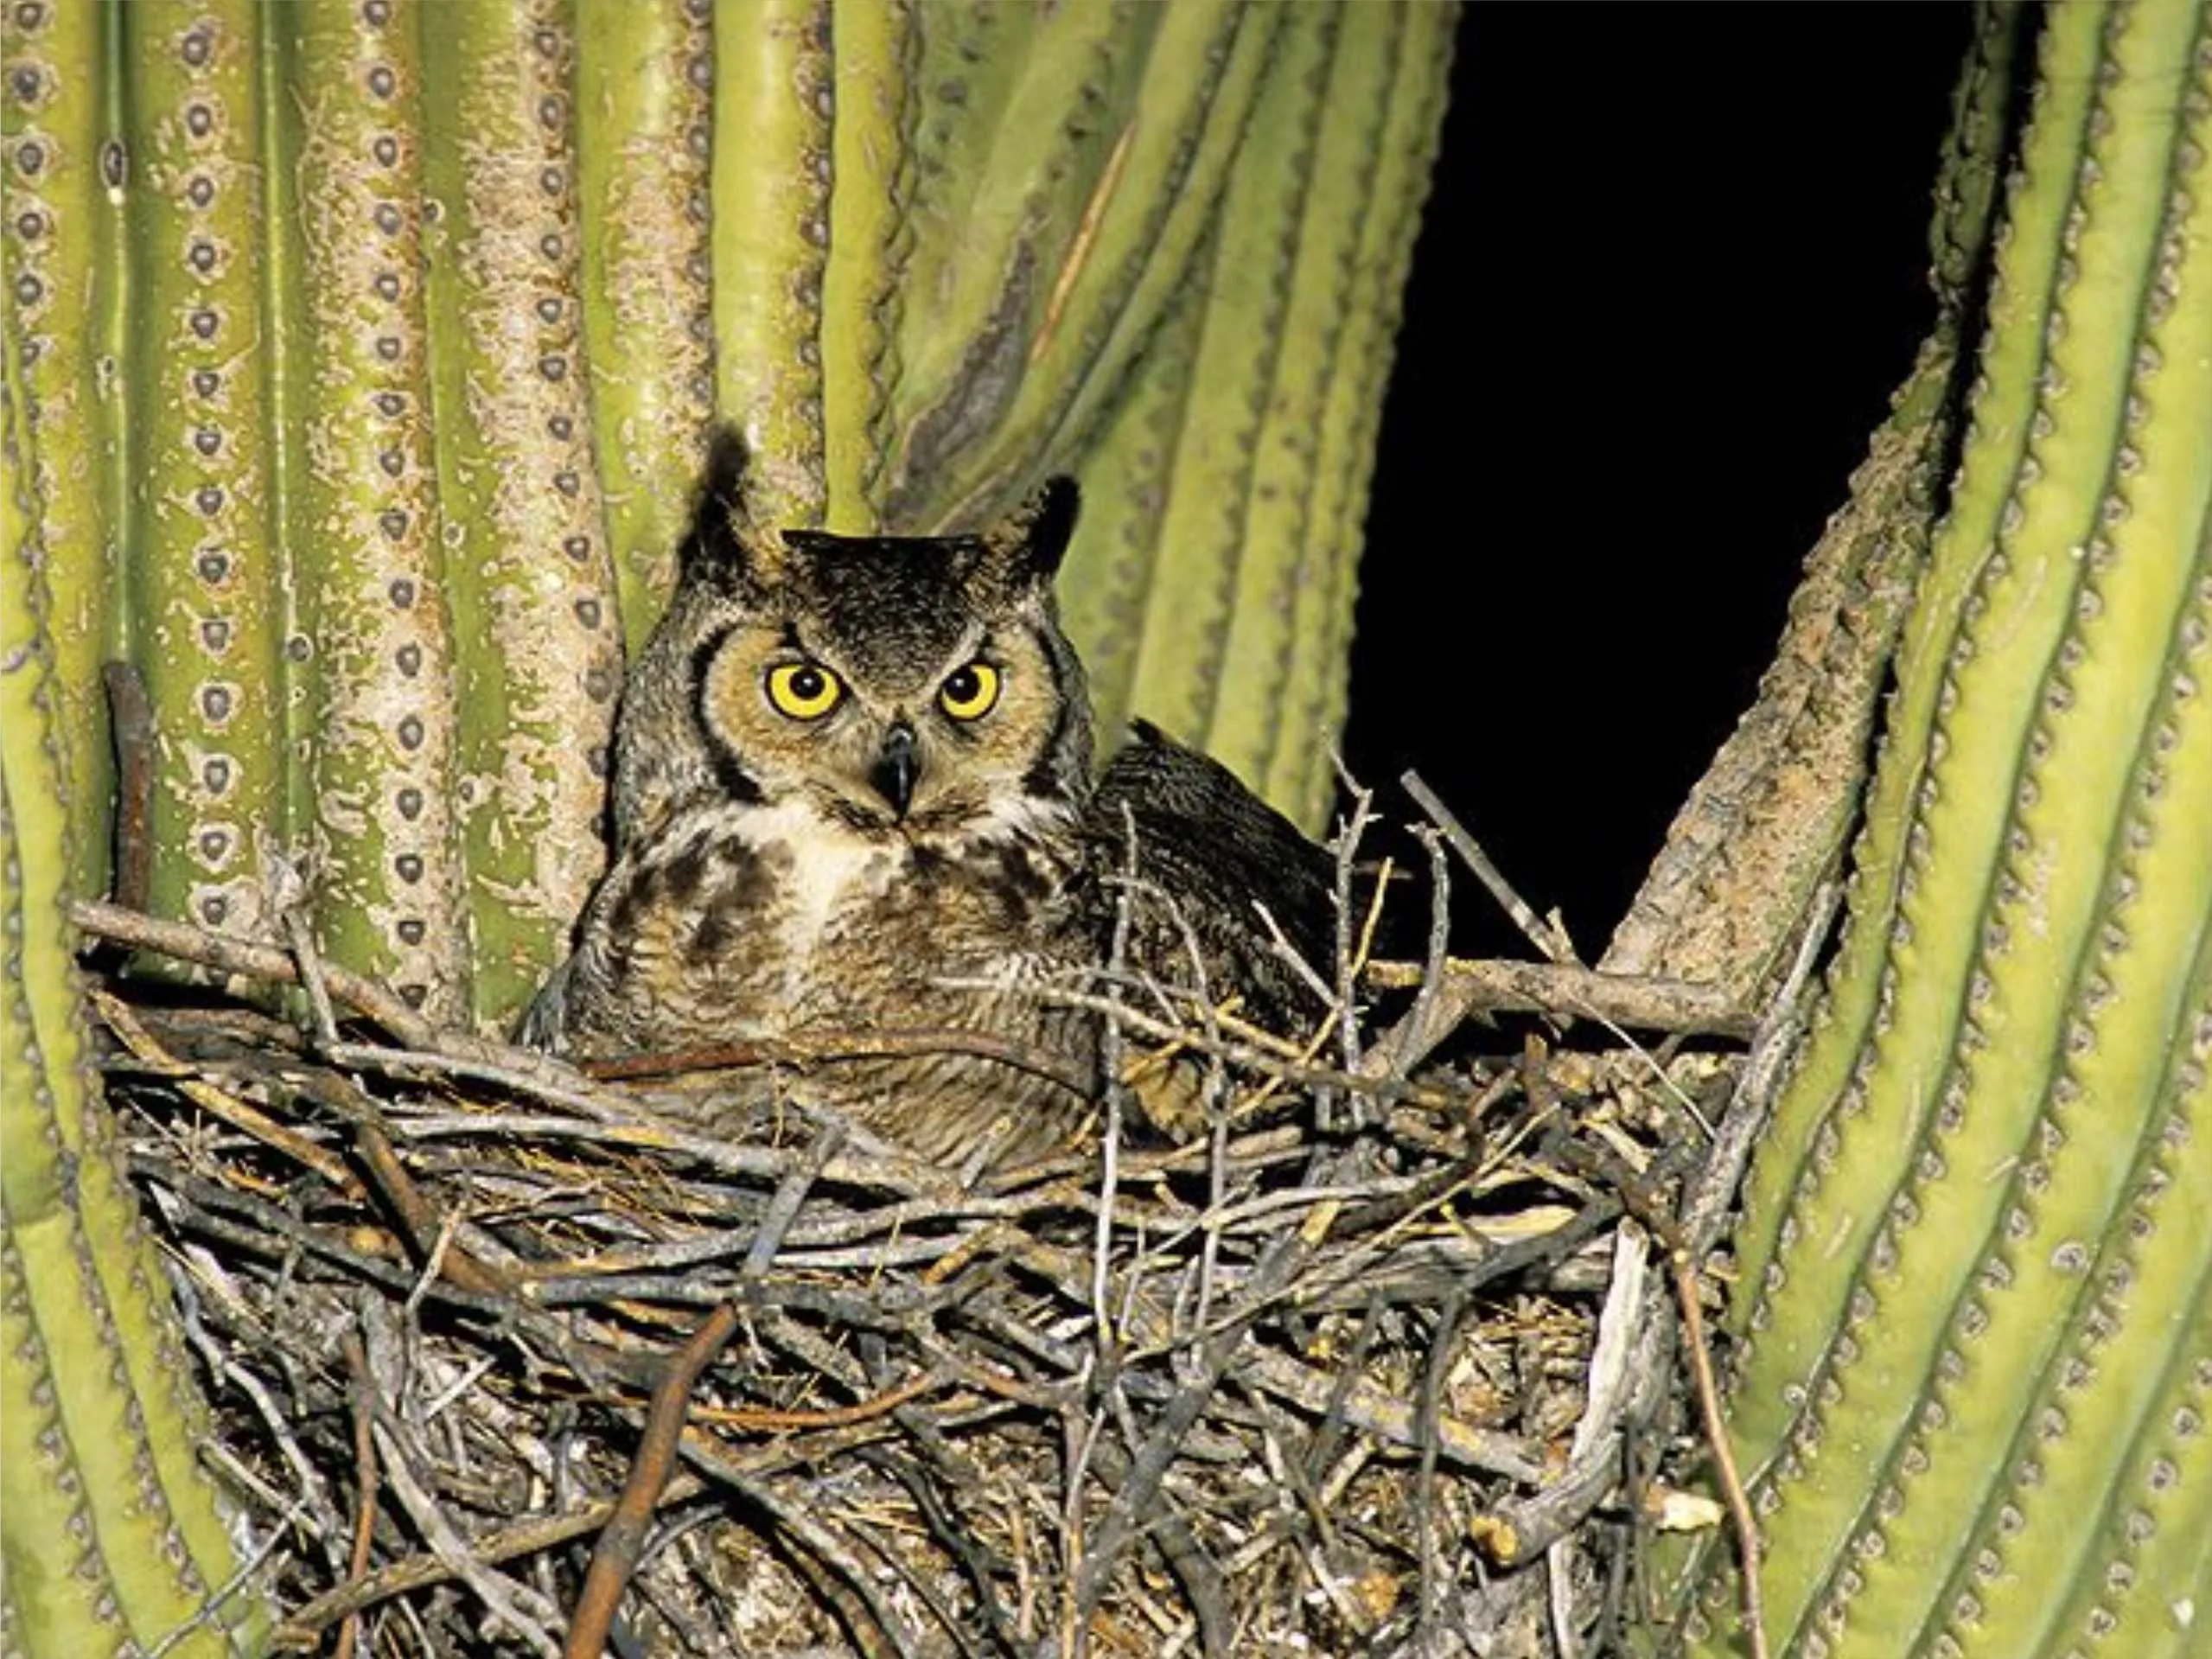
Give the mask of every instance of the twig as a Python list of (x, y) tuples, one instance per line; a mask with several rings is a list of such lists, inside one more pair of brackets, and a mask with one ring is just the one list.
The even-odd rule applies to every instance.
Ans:
[(1410, 769), (1400, 775), (1400, 784), (1420, 806), (1463, 861), (1539, 952), (1555, 964), (1579, 964), (1571, 942), (1555, 922), (1539, 916), (1519, 896), (1466, 829), (1416, 772)]
[(212, 1116), (284, 1153), (316, 1174), (344, 1197), (355, 1200), (363, 1196), (363, 1187), (336, 1154), (196, 1075), (149, 1033), (127, 1005), (105, 990), (94, 988), (90, 998), (102, 1020), (137, 1061), (176, 1083), (180, 1092)]
[[(373, 1433), (373, 1389), (367, 1357), (358, 1334), (349, 1330), (341, 1339), (341, 1350), (352, 1380), (349, 1390), (354, 1425), (357, 1490), (355, 1520), (347, 1583), (357, 1583), (365, 1578), (368, 1570), (379, 1481)], [(357, 1609), (347, 1611), (340, 1627), (335, 1659), (352, 1659), (359, 1635), (360, 1612)]]
[(602, 1081), (632, 1081), (679, 1076), (694, 1073), (780, 1067), (802, 1072), (816, 1066), (915, 1056), (958, 1055), (987, 1060), (1049, 1082), (1087, 1101), (1095, 1088), (1090, 1076), (1050, 1050), (986, 1033), (947, 1027), (819, 1032), (693, 1049), (582, 1061), (578, 1068), (585, 1075)]
[[(1552, 1013), (1668, 1034), (1750, 1037), (1756, 1023), (1724, 987), (1660, 977), (1619, 975), (1574, 966), (1503, 960), (1452, 958), (1443, 964), (1441, 1001), (1463, 1011)], [(1380, 988), (1417, 988), (1430, 978), (1425, 967), (1410, 963), (1375, 962), (1367, 970), (1367, 982)]]
[(1737, 1536), (1740, 1554), (1742, 1615), (1749, 1641), (1750, 1659), (1768, 1659), (1761, 1590), (1761, 1552), (1756, 1522), (1738, 1473), (1706, 1344), (1694, 1268), (1688, 1248), (1678, 1244), (1667, 1253), (1682, 1319), (1701, 1417), (1724, 1496)]
[[(1212, 1046), (1201, 1034), (1160, 1019), (1104, 996), (1051, 985), (1020, 986), (1021, 993), (1041, 1002), (1099, 1013), (1157, 1042), (1182, 1043), (1204, 1052), (1217, 1049), (1224, 1060), (1257, 1074), (1304, 1088), (1356, 1089), (1379, 1099), (1450, 1112), (1459, 1104), (1459, 1098), (1444, 1090), (1409, 1082), (1374, 1078), (1286, 1060), (1244, 1043), (1225, 1043)], [(944, 982), (966, 988), (980, 981), (958, 980)]]
[[(1360, 1036), (1356, 999), (1359, 965), (1355, 960), (1353, 931), (1354, 876), (1358, 849), (1372, 818), (1372, 792), (1352, 782), (1340, 759), (1336, 763), (1340, 775), (1351, 796), (1352, 809), (1335, 839), (1334, 910), (1335, 964), (1337, 977), (1335, 1000), (1338, 1017), (1340, 1065), (1347, 1073), (1361, 1071)], [(1386, 878), (1386, 875), (1377, 880), (1366, 936), (1370, 938)]]
[(716, 1309), (671, 1362), (655, 1391), (629, 1477), (596, 1545), (572, 1616), (562, 1659), (597, 1659), (603, 1650), (624, 1592), (638, 1564), (650, 1520), (673, 1471), (692, 1388), (738, 1328), (738, 1309), (727, 1303)]
[[(298, 966), (286, 951), (215, 934), (190, 924), (157, 918), (117, 905), (81, 899), (71, 901), (69, 913), (73, 923), (85, 933), (235, 975), (277, 984), (297, 984)], [(408, 1007), (402, 999), (373, 981), (334, 967), (325, 969), (329, 988), (336, 996), (411, 1048), (437, 1048), (444, 1041), (437, 1027)]]
[(546, 1659), (560, 1659), (560, 1649), (546, 1626), (558, 1616), (532, 1589), (495, 1571), (472, 1554), (467, 1542), (413, 1473), (398, 1443), (396, 1431), (379, 1409), (373, 1429), (391, 1487), (434, 1554), (481, 1599), (495, 1618)]

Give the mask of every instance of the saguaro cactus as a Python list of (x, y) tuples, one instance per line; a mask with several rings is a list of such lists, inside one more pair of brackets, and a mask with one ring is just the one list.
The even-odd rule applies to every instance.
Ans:
[(772, 520), (849, 529), (937, 527), (988, 516), (1052, 468), (1082, 473), (1093, 502), (1067, 576), (1068, 608), (1109, 717), (1138, 711), (1211, 746), (1292, 809), (1317, 814), (1342, 700), (1353, 561), (1394, 311), (1440, 111), (1451, 14), (1434, 6), (836, 4), (822, 0), (474, 0), (468, 5), (210, 3), (6, 10), (8, 324), (22, 344), (24, 444), (54, 597), (61, 751), (83, 891), (104, 884), (111, 786), (98, 668), (112, 654), (137, 664), (152, 693), (152, 903), (236, 932), (266, 929), (265, 843), (313, 859), (317, 934), (335, 959), (381, 973), (433, 1012), (504, 1021), (555, 959), (600, 857), (596, 823), (621, 655), (658, 613), (708, 424), (717, 410), (746, 429)]
[[(1741, 1236), (1743, 1361), (1730, 1419), (1766, 1537), (1765, 1604), (1775, 1649), (1809, 1655), (2195, 1653), (2212, 1576), (2212, 1167), (2204, 1154), (2212, 1045), (2212, 8), (2200, 0), (2055, 7), (2044, 16), (2033, 110), (2009, 194), (1967, 441), (1952, 501), (1907, 624), (1852, 885), (1851, 923), (1819, 1018), (1756, 1164)], [(1746, 1650), (1717, 1547), (1689, 1632), (1698, 1652)]]

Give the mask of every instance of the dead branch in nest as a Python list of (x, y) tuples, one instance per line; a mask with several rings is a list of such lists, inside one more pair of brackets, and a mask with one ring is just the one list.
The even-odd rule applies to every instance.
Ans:
[[(266, 985), (321, 984), (331, 1002), (308, 1033), (218, 1010), (137, 1005), (119, 983), (97, 1005), (116, 1037), (112, 1092), (224, 1425), (218, 1469), (262, 1537), (280, 1648), (381, 1651), (404, 1624), (416, 1649), (461, 1654), (858, 1650), (919, 1654), (1274, 1649), (1361, 1654), (1417, 1641), (1541, 1655), (1559, 1631), (1592, 1624), (1637, 1530), (1616, 1504), (1624, 1443), (1656, 1420), (1695, 1424), (1662, 1277), (1645, 1272), (1652, 1222), (1690, 1286), (1755, 1133), (1795, 987), (1762, 1027), (1748, 1069), (1712, 1054), (1532, 1054), (1448, 1071), (1423, 1061), (1489, 991), (1445, 955), (1441, 831), (1428, 956), (1396, 1027), (1378, 1034), (1355, 1001), (1407, 976), (1369, 965), (1377, 903), (1356, 909), (1348, 839), (1329, 1012), (1305, 1042), (1253, 1030), (1205, 995), (1124, 979), (1020, 988), (1094, 1011), (1132, 1067), (1163, 1046), (1207, 1068), (1208, 1133), (1187, 1145), (1150, 1145), (1118, 1121), (1106, 1156), (1078, 1149), (967, 1184), (800, 1109), (742, 1145), (663, 1123), (623, 1081), (755, 1065), (806, 1069), (958, 1037), (909, 1031), (575, 1069), (477, 1036), (434, 1030), (383, 989), (321, 963), (304, 936), (277, 950), (99, 905), (77, 908), (86, 932)], [(1687, 991), (1589, 974), (1569, 961), (1501, 971), (1541, 1012), (1657, 1029), (1737, 1030)], [(1709, 1152), (1686, 1122), (1730, 1096)], [(341, 1032), (340, 1008), (382, 1030), (393, 1044)], [(303, 1549), (308, 1514), (333, 1535)]]

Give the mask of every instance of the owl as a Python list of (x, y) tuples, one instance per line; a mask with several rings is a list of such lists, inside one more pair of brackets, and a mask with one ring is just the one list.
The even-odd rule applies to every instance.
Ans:
[[(616, 724), (611, 865), (579, 922), (576, 946), (526, 1014), (523, 1040), (576, 1058), (679, 1055), (766, 1042), (812, 1056), (788, 1089), (914, 1154), (979, 1168), (1037, 1154), (1080, 1139), (1100, 1094), (1100, 1018), (1036, 989), (1104, 973), (1118, 959), (1125, 973), (1240, 999), (1246, 1016), (1286, 1026), (1313, 1017), (1319, 1004), (1288, 954), (1328, 962), (1333, 868), (1325, 854), (1220, 766), (1144, 725), (1096, 782), (1085, 671), (1057, 619), (1052, 584), (1077, 519), (1077, 487), (1056, 477), (981, 533), (919, 539), (763, 530), (746, 508), (743, 443), (717, 439), (670, 607), (637, 662)], [(685, 1095), (710, 1130), (735, 1126), (728, 1101)]]

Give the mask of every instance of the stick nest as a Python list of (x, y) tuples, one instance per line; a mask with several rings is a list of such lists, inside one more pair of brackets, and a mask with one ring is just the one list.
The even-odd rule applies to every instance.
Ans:
[[(1150, 1143), (1106, 1101), (1110, 1145), (974, 1180), (912, 1161), (794, 1106), (755, 1144), (730, 1145), (673, 1128), (653, 1113), (651, 1087), (617, 1086), (469, 1035), (275, 1018), (267, 985), (188, 997), (117, 979), (99, 992), (109, 1094), (214, 1421), (207, 1448), (252, 1566), (233, 1592), (271, 1607), (277, 1650), (448, 1656), (608, 1650), (628, 1655), (1549, 1652), (1616, 1639), (1668, 1466), (1698, 1451), (1661, 1239), (1707, 1164), (1741, 1058), (1718, 1052), (1561, 1051), (1488, 1033), (1449, 1062), (1434, 1059), (1444, 964), (1433, 957), (1418, 988), (1347, 1017), (1293, 1050), (1190, 1021), (1176, 1041), (1209, 1078), (1212, 1133), (1180, 1147)], [(313, 962), (264, 949), (247, 966), (319, 982)], [(1163, 1015), (1123, 1030), (1125, 1064), (1157, 1047)]]

